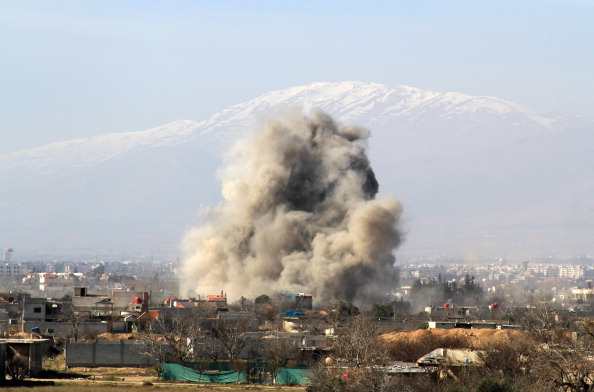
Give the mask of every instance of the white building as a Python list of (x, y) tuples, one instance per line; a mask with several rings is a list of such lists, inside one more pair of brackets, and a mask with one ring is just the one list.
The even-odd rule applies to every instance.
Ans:
[(584, 276), (584, 272), (583, 267), (579, 266), (567, 265), (561, 265), (559, 268), (559, 277), (564, 277), (574, 279), (579, 279), (583, 277)]
[(22, 264), (12, 263), (0, 263), (0, 278), (11, 277), (18, 276), (24, 273), (24, 268), (20, 265)]
[(68, 293), (72, 292), (79, 279), (78, 274), (49, 274), (45, 273), (43, 274), (39, 274), (39, 290), (45, 293), (49, 296), (52, 294), (61, 294)]

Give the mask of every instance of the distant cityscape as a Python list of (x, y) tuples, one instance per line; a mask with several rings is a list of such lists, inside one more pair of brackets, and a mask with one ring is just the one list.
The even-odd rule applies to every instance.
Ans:
[[(467, 263), (445, 255), (431, 258), (411, 260), (407, 262), (398, 262), (399, 281), (394, 283), (393, 292), (384, 294), (386, 300), (410, 300), (410, 290), (415, 282), (424, 282), (439, 278), (445, 282), (462, 282), (466, 275), (471, 275), (487, 296), (497, 297), (503, 295), (512, 296), (517, 305), (522, 305), (539, 296), (553, 302), (564, 308), (575, 307), (583, 289), (590, 290), (594, 279), (594, 256), (571, 257), (567, 256), (551, 256), (533, 261), (527, 260), (518, 261), (500, 257), (490, 258), (477, 263)], [(87, 287), (90, 291), (103, 292), (114, 290), (151, 291), (151, 298), (157, 302), (166, 298), (179, 296), (179, 271), (180, 261), (148, 260), (105, 261), (98, 259), (91, 261), (62, 260), (46, 261), (13, 261), (13, 248), (5, 248), (3, 261), (0, 265), (0, 275), (3, 291), (24, 291), (34, 296), (57, 298), (73, 294), (75, 287)], [(229, 298), (232, 302), (241, 298)], [(252, 293), (256, 295), (273, 293)]]

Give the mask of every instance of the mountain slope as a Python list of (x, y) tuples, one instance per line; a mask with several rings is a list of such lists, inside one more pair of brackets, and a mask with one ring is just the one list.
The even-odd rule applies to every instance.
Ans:
[(494, 97), (475, 97), (459, 93), (437, 93), (404, 86), (390, 87), (375, 83), (344, 82), (340, 83), (318, 83), (271, 92), (247, 102), (232, 106), (201, 122), (182, 120), (141, 132), (117, 133), (47, 145), (39, 148), (0, 155), (0, 175), (6, 187), (0, 200), (0, 234), (5, 246), (14, 247), (24, 254), (29, 250), (59, 253), (69, 249), (81, 249), (81, 253), (92, 253), (106, 249), (172, 252), (186, 228), (199, 221), (197, 210), (220, 201), (220, 186), (215, 177), (223, 155), (233, 143), (249, 135), (266, 118), (277, 116), (279, 108), (299, 104), (306, 110), (317, 106), (347, 124), (363, 125), (371, 130), (370, 154), (380, 185), (380, 192), (392, 193), (403, 202), (405, 209), (404, 229), (408, 231), (406, 244), (401, 251), (402, 255), (487, 253), (491, 254), (584, 253), (591, 250), (590, 239), (594, 233), (594, 204), (590, 196), (594, 190), (594, 160), (588, 150), (594, 143), (594, 119), (584, 116), (546, 115)]

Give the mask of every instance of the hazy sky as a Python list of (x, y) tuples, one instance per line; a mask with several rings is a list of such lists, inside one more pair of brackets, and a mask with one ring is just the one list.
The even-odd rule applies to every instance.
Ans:
[(401, 84), (442, 92), (453, 91), (501, 97), (542, 111), (561, 111), (594, 115), (594, 1), (407, 1), (222, 1), (46, 1), (0, 0), (0, 154), (54, 142), (112, 132), (141, 130), (179, 119), (204, 120), (222, 108), (249, 100), (267, 92), (319, 81), (359, 80), (396, 86)]

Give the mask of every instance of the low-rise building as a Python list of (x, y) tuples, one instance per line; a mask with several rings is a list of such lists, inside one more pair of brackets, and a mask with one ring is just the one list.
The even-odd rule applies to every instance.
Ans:
[(91, 318), (107, 319), (116, 318), (133, 314), (138, 316), (147, 310), (150, 299), (150, 292), (146, 291), (126, 291), (114, 290), (109, 294), (89, 294), (85, 287), (76, 287), (75, 294), (72, 298), (72, 302), (75, 312), (87, 314)]
[(23, 274), (24, 274), (25, 269), (23, 265), (19, 263), (0, 263), (0, 278), (5, 278), (19, 276)]

